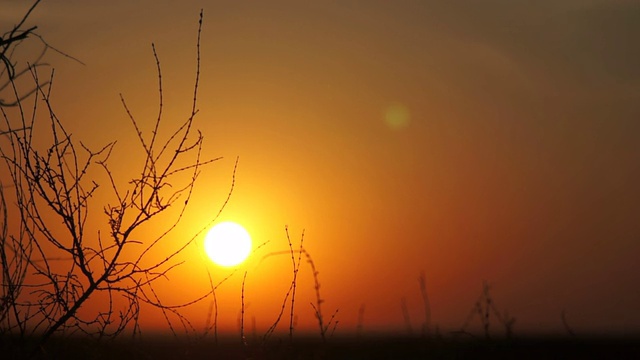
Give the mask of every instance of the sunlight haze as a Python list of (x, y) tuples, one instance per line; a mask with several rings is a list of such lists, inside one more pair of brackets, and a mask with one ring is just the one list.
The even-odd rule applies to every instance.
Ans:
[[(232, 193), (218, 221), (238, 221), (252, 236), (254, 252), (217, 291), (220, 331), (236, 332), (243, 281), (247, 320), (253, 318), (260, 333), (274, 322), (290, 283), (292, 258), (285, 228), (296, 251), (304, 230), (304, 246), (317, 269), (326, 318), (339, 308), (337, 332), (355, 333), (359, 309), (364, 305), (363, 332), (406, 331), (401, 301), (405, 301), (416, 332), (425, 317), (418, 278), (424, 271), (431, 310), (431, 323), (444, 333), (461, 328), (487, 280), (496, 306), (516, 318), (515, 332), (564, 332), (562, 311), (576, 333), (631, 333), (640, 331), (640, 274), (637, 270), (640, 241), (640, 1), (338, 1), (42, 1), (29, 21), (50, 45), (82, 61), (85, 66), (50, 50), (46, 60), (56, 69), (51, 101), (58, 116), (75, 138), (94, 150), (117, 140), (110, 162), (117, 179), (124, 184), (140, 171), (143, 152), (118, 94), (122, 95), (148, 135), (158, 111), (158, 79), (151, 44), (155, 44), (162, 70), (165, 124), (170, 129), (182, 122), (191, 110), (196, 61), (196, 40), (200, 8), (204, 11), (198, 108), (195, 125), (204, 135), (203, 159), (224, 158), (202, 168), (186, 213), (173, 236), (178, 241), (206, 228)], [(215, 284), (235, 271), (212, 264), (204, 252), (204, 230), (157, 290), (167, 304), (189, 301), (210, 291), (210, 277)], [(315, 331), (313, 272), (303, 255), (299, 274), (297, 323), (301, 330)], [(20, 1), (0, 1), (0, 23), (5, 30), (29, 7)], [(200, 330), (211, 305), (208, 299), (183, 310)], [(141, 325), (161, 332), (167, 326), (160, 311), (141, 312)], [(100, 206), (89, 221), (94, 232), (107, 224)], [(162, 230), (150, 225), (137, 235), (142, 243)], [(24, 62), (38, 52), (38, 45), (19, 55)], [(109, 193), (98, 191), (96, 197), (111, 200)]]

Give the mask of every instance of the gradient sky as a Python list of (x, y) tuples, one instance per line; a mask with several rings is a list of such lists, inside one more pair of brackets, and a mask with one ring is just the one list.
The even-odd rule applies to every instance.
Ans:
[[(561, 311), (576, 333), (640, 331), (640, 65), (640, 3), (631, 0), (477, 1), (110, 1), (43, 1), (30, 20), (50, 44), (84, 61), (86, 67), (51, 52), (47, 57), (57, 70), (53, 98), (56, 111), (76, 137), (95, 149), (117, 138), (115, 158), (124, 180), (136, 174), (126, 172), (136, 137), (117, 96), (122, 92), (137, 117), (153, 120), (157, 109), (157, 81), (151, 43), (155, 43), (162, 65), (168, 118), (183, 119), (190, 109), (198, 12), (204, 8), (201, 91), (197, 126), (204, 134), (207, 157), (225, 157), (205, 171), (197, 186), (198, 195), (182, 231), (196, 231), (216, 213), (227, 194), (236, 155), (240, 158), (233, 195), (221, 218), (245, 225), (257, 243), (271, 241), (246, 264), (248, 313), (261, 326), (273, 321), (290, 280), (290, 257), (276, 256), (259, 261), (264, 254), (288, 249), (284, 229), (287, 224), (296, 243), (305, 229), (305, 244), (318, 267), (326, 314), (340, 308), (338, 331), (355, 331), (360, 305), (365, 304), (364, 330), (405, 329), (400, 300), (405, 298), (416, 329), (423, 318), (418, 276), (425, 271), (434, 325), (449, 330), (461, 327), (487, 280), (497, 306), (515, 317), (517, 331), (562, 331)], [(175, 287), (186, 297), (207, 291), (206, 267), (220, 280), (230, 272), (208, 263), (196, 246), (183, 267), (166, 283), (169, 299), (179, 301)], [(220, 288), (222, 319), (234, 330), (240, 303), (240, 275)], [(313, 325), (310, 269), (304, 266), (298, 312), (301, 326)], [(24, 1), (1, 0), (0, 22), (3, 30), (28, 8)], [(185, 311), (197, 322), (205, 316), (209, 303)]]

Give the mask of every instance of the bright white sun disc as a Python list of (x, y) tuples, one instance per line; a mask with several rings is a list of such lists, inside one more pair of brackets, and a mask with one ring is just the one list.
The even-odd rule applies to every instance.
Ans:
[(234, 266), (239, 264), (247, 258), (251, 250), (251, 239), (249, 233), (239, 224), (232, 222), (224, 222), (216, 225), (207, 233), (204, 243), (205, 251), (210, 259), (217, 264), (223, 266)]

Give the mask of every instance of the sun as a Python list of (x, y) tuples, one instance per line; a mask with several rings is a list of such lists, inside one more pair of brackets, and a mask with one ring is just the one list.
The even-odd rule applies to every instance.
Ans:
[(207, 234), (204, 241), (205, 251), (210, 259), (215, 263), (222, 266), (234, 266), (243, 262), (248, 256), (251, 250), (251, 239), (249, 233), (240, 225), (234, 222), (223, 222), (212, 227)]

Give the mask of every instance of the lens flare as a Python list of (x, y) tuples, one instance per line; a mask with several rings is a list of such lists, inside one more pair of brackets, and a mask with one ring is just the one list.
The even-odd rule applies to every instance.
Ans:
[(401, 104), (397, 103), (389, 106), (386, 110), (384, 119), (386, 124), (393, 130), (400, 130), (405, 128), (409, 125), (410, 119), (410, 113), (407, 107)]

